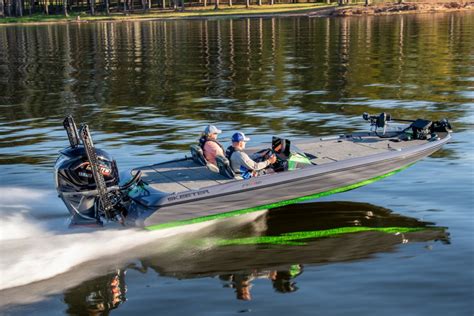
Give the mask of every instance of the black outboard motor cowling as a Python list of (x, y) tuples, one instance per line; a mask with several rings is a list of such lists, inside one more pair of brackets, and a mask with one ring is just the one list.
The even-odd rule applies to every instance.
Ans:
[[(83, 191), (96, 189), (96, 183), (95, 183), (89, 161), (84, 148), (80, 145), (79, 147), (73, 148), (69, 147), (61, 151), (55, 166), (58, 173), (61, 177), (58, 180), (58, 186), (64, 190), (70, 187), (73, 189), (69, 191)], [(100, 171), (103, 176), (107, 186), (118, 185), (119, 179), (116, 162), (109, 153), (101, 149), (95, 148), (98, 157), (100, 162)]]
[[(100, 222), (97, 206), (98, 206), (98, 198), (97, 187), (85, 149), (81, 144), (76, 147), (69, 147), (61, 151), (55, 165), (55, 172), (56, 188), (59, 196), (66, 205), (73, 218), (73, 222), (77, 223)], [(119, 175), (116, 162), (109, 153), (103, 150), (95, 148), (95, 150), (99, 160), (100, 172), (104, 178), (107, 188), (118, 188), (119, 182)]]

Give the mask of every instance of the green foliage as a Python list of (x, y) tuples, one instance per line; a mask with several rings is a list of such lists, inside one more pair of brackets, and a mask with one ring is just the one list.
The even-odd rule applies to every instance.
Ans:
[(132, 14), (125, 14), (121, 11), (107, 15), (97, 10), (93, 17), (86, 12), (71, 11), (67, 17), (62, 14), (53, 14), (47, 15), (39, 13), (21, 17), (6, 17), (0, 20), (0, 23), (36, 23), (63, 22), (76, 21), (78, 16), (80, 16), (80, 21), (120, 20), (153, 19), (201, 17), (215, 17), (242, 16), (253, 15), (270, 14), (301, 13), (329, 7), (332, 5), (317, 3), (298, 3), (296, 4), (282, 4), (272, 5), (252, 6), (248, 9), (243, 5), (234, 5), (230, 7), (221, 4), (219, 10), (215, 10), (213, 6), (201, 7), (190, 7), (183, 11), (174, 11), (157, 9), (153, 9), (145, 12), (141, 9)]

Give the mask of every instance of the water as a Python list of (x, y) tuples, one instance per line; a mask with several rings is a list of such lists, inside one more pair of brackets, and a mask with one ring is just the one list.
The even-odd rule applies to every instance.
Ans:
[[(1, 287), (0, 314), (90, 314), (99, 313), (234, 314), (244, 312), (256, 314), (355, 314), (472, 315), (474, 311), (473, 239), (474, 165), (474, 13), (455, 13), (337, 19), (293, 18), (111, 23), (0, 27), (0, 147)], [(235, 129), (244, 131), (256, 144), (274, 134), (290, 137), (334, 134), (367, 128), (360, 118), (362, 112), (376, 113), (387, 110), (393, 117), (439, 119), (447, 116), (455, 127), (454, 141), (437, 153), (396, 175), (362, 188), (309, 203), (258, 213), (223, 221), (153, 233), (123, 229), (70, 231), (66, 227), (66, 209), (56, 197), (51, 169), (58, 152), (68, 142), (60, 121), (69, 114), (90, 125), (96, 145), (113, 154), (122, 170), (171, 158), (187, 150), (207, 123), (214, 123), (224, 131), (222, 137), (227, 140)], [(395, 227), (403, 233), (390, 232)]]

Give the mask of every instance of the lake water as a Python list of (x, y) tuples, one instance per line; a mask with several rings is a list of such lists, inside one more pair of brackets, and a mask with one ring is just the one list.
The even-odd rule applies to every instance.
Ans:
[[(472, 315), (474, 311), (474, 217), (474, 12), (331, 19), (306, 17), (103, 23), (0, 27), (0, 257), (0, 314), (71, 315), (105, 314), (230, 315), (238, 313), (304, 315), (372, 314), (377, 315)], [(131, 230), (68, 231), (67, 210), (55, 193), (52, 168), (58, 152), (68, 144), (61, 120), (69, 114), (90, 126), (96, 146), (113, 153), (121, 170), (162, 161), (185, 153), (208, 122), (224, 130), (222, 138), (227, 140), (236, 129), (245, 132), (255, 145), (276, 134), (291, 137), (335, 134), (368, 128), (360, 116), (364, 111), (375, 114), (384, 111), (401, 118), (449, 119), (455, 128), (454, 140), (440, 151), (396, 175), (359, 189), (304, 204), (289, 206), (209, 224), (155, 232)], [(403, 228), (403, 233), (393, 233), (392, 227)], [(372, 228), (364, 231), (353, 231), (358, 227)]]

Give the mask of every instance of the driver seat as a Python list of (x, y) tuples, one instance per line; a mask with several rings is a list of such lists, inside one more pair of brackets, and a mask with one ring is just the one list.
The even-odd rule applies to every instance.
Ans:
[(230, 162), (226, 157), (222, 156), (217, 156), (216, 159), (216, 163), (219, 170), (219, 174), (220, 174), (230, 179), (239, 179), (239, 178), (232, 169), (230, 165)]

